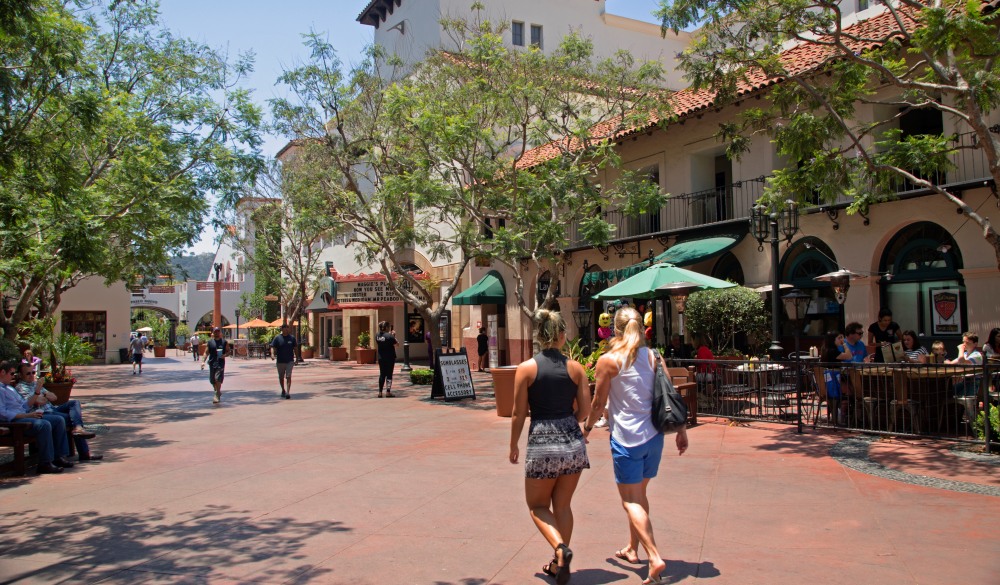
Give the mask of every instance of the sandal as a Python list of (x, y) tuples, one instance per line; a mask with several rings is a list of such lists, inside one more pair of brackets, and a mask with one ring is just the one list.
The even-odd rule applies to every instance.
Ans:
[(557, 585), (566, 585), (570, 579), (570, 566), (573, 556), (572, 550), (564, 544), (559, 544), (557, 550), (562, 552), (562, 558), (563, 564), (558, 566), (558, 571), (556, 577), (556, 581)]
[(382, 391), (379, 391), (377, 397), (382, 398), (383, 396), (383, 395)]
[(630, 557), (626, 551), (631, 550), (626, 547), (615, 552), (614, 555), (617, 558), (625, 561), (632, 564), (639, 564), (640, 560), (637, 553), (633, 553), (633, 556)]
[(556, 578), (558, 569), (559, 569), (558, 564), (557, 558), (553, 555), (553, 559), (547, 564), (542, 567), (542, 572), (551, 577)]
[(386, 391), (386, 397), (389, 398), (394, 397), (391, 391)]

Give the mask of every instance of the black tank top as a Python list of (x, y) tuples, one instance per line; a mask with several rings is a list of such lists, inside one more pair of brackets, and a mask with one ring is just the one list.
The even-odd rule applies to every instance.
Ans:
[(567, 366), (568, 359), (556, 349), (547, 349), (534, 356), (537, 366), (537, 373), (534, 381), (528, 388), (528, 401), (530, 409), (530, 415), (532, 419), (555, 419), (573, 415), (573, 401), (577, 393), (577, 386), (568, 373)]

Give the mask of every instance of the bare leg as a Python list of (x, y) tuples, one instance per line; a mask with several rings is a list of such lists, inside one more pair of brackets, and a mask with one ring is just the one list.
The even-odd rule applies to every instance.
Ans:
[(649, 560), (649, 580), (657, 578), (666, 567), (665, 563), (659, 553), (655, 543), (652, 526), (649, 517), (649, 505), (646, 492), (649, 479), (644, 479), (641, 483), (631, 484), (617, 484), (622, 501), (622, 505), (628, 515), (630, 526), (630, 537), (633, 531), (646, 552)]

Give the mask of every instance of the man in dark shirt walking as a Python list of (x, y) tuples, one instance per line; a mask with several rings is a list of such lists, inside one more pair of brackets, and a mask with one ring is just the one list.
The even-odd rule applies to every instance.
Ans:
[(221, 389), (224, 378), (225, 364), (225, 358), (230, 352), (230, 347), (226, 340), (222, 338), (221, 328), (215, 326), (212, 331), (213, 336), (207, 343), (207, 348), (201, 368), (204, 369), (206, 361), (209, 365), (210, 377), (210, 382), (213, 386), (214, 392), (213, 404), (218, 404), (221, 400)]
[(297, 340), (291, 333), (289, 324), (285, 323), (281, 327), (281, 333), (273, 338), (271, 342), (272, 357), (276, 359), (276, 363), (279, 382), (281, 389), (281, 398), (290, 399), (292, 379), (292, 374), (295, 358), (295, 348), (297, 344)]

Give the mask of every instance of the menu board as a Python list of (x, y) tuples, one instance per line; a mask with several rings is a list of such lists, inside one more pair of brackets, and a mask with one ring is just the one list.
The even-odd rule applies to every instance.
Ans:
[(447, 400), (457, 400), (465, 398), (476, 399), (468, 357), (464, 347), (459, 352), (455, 353), (443, 353), (440, 349), (435, 351), (435, 366), (431, 397), (443, 397)]

